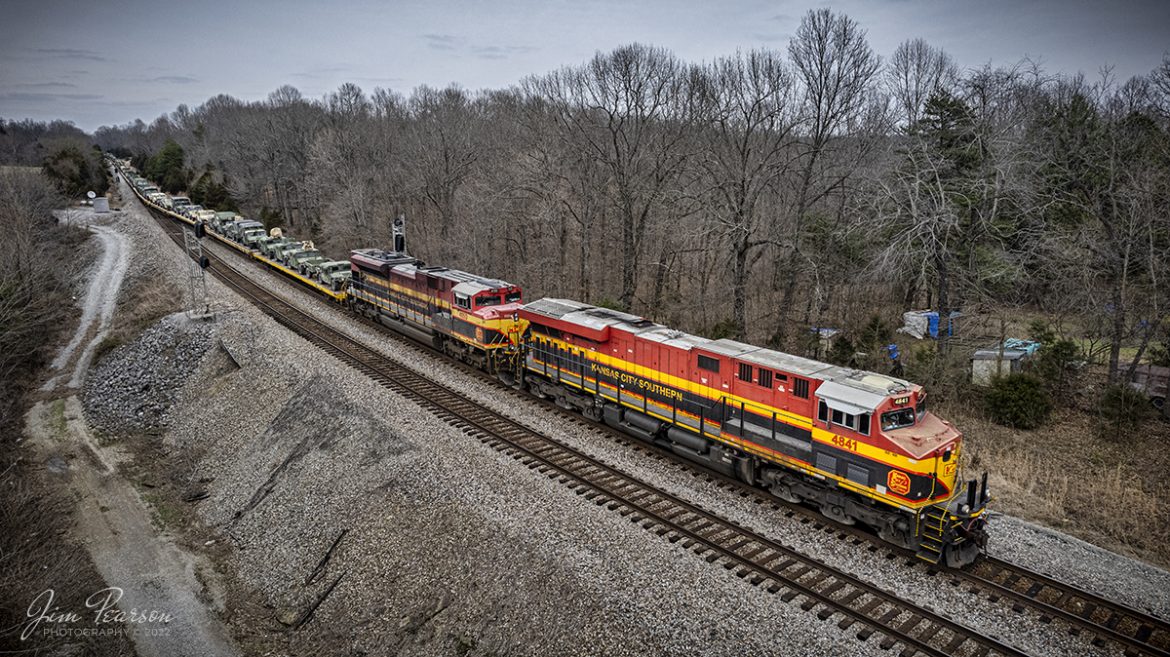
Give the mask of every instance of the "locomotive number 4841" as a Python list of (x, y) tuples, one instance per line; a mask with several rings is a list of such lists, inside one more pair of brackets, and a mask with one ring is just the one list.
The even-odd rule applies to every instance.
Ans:
[(850, 450), (856, 452), (858, 449), (858, 444), (856, 440), (837, 435), (833, 435), (831, 439), (832, 443), (841, 448)]

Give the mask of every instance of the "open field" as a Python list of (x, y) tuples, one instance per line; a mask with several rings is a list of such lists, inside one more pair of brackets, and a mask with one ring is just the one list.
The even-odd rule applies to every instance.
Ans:
[(1170, 493), (1170, 482), (1164, 475), (1170, 465), (1170, 422), (1154, 419), (1147, 422), (1137, 436), (1124, 439), (1096, 438), (1092, 416), (1079, 410), (1058, 409), (1045, 426), (1033, 431), (1014, 430), (994, 424), (968, 404), (951, 404), (935, 409), (962, 429), (967, 439), (965, 457), (968, 467), (975, 471), (989, 470), (995, 509), (1064, 531), (1106, 548), (1143, 559), (1163, 567), (1170, 566), (1170, 509), (1164, 501)]

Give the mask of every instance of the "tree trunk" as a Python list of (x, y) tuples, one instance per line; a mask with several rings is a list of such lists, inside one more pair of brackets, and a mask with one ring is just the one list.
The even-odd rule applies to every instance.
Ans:
[(748, 235), (745, 231), (736, 242), (732, 275), (733, 299), (733, 318), (737, 338), (742, 339), (746, 334), (746, 296), (748, 269), (747, 263), (748, 259)]
[(622, 235), (623, 239), (622, 252), (623, 256), (622, 271), (622, 283), (620, 303), (624, 311), (632, 312), (634, 296), (636, 291), (636, 263), (635, 222), (633, 209), (627, 204), (623, 211), (622, 222)]
[(1113, 308), (1113, 318), (1111, 336), (1108, 375), (1108, 382), (1112, 384), (1117, 383), (1120, 364), (1120, 352), (1125, 330), (1125, 318), (1122, 288), (1122, 277), (1114, 276), (1111, 292), (1111, 301)]
[(1166, 321), (1168, 315), (1163, 315), (1158, 317), (1151, 323), (1147, 325), (1145, 333), (1142, 338), (1142, 341), (1134, 357), (1131, 361), (1127, 369), (1124, 381), (1132, 381), (1139, 363), (1149, 345), (1151, 339), (1157, 331), (1160, 326)]

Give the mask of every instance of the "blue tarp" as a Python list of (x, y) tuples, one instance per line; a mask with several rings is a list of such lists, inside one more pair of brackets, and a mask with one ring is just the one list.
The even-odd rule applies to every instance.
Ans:
[(1042, 346), (1042, 344), (1033, 340), (1012, 338), (1004, 339), (1003, 347), (1007, 350), (1021, 351), (1030, 356), (1035, 354)]
[[(939, 337), (940, 323), (940, 317), (938, 311), (930, 311), (925, 313), (928, 323), (928, 332), (929, 336), (936, 339)], [(950, 312), (950, 321), (948, 322), (947, 335), (953, 337), (956, 332), (956, 318), (962, 314), (957, 311)]]

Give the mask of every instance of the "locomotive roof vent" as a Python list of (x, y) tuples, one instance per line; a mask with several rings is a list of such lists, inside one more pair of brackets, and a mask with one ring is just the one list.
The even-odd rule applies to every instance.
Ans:
[(614, 310), (600, 307), (595, 307), (580, 311), (584, 314), (596, 317), (616, 319), (633, 323), (641, 318)]
[(883, 390), (889, 394), (894, 394), (908, 391), (910, 388), (908, 382), (881, 374), (860, 371), (852, 373), (848, 378), (872, 389)]

